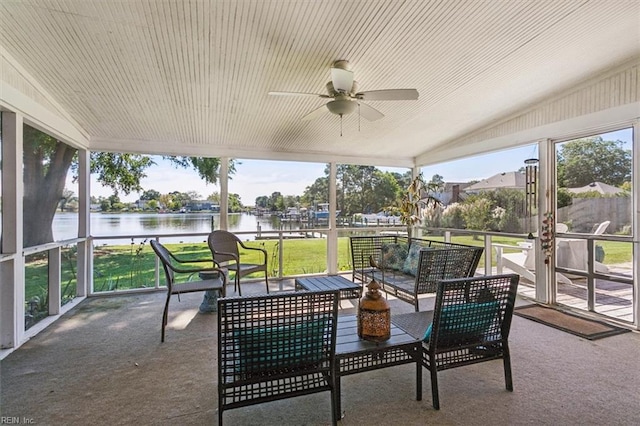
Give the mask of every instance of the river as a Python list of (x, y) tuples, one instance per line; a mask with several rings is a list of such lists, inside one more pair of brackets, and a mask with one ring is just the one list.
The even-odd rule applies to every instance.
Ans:
[[(114, 237), (132, 235), (147, 235), (189, 233), (206, 233), (219, 228), (221, 216), (217, 213), (91, 213), (90, 218), (91, 235), (95, 237)], [(260, 217), (248, 214), (228, 214), (229, 231), (236, 232), (246, 231), (253, 233), (240, 236), (244, 240), (254, 240), (259, 226), (261, 231), (286, 230), (296, 231), (300, 229), (300, 224), (295, 222), (281, 222), (277, 216), (264, 216)], [(56, 241), (76, 238), (78, 227), (78, 213), (56, 213), (53, 224), (54, 237)], [(103, 243), (131, 243), (131, 238), (103, 240)], [(181, 237), (179, 241), (202, 241), (203, 237)]]

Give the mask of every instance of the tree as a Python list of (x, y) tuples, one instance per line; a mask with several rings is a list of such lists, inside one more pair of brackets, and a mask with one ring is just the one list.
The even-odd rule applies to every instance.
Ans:
[(413, 180), (411, 171), (407, 171), (402, 174), (395, 172), (389, 172), (394, 178), (398, 184), (399, 188), (398, 198), (400, 198), (405, 189), (408, 188), (412, 181)]
[(631, 167), (632, 157), (631, 150), (623, 149), (624, 141), (604, 141), (601, 136), (571, 140), (562, 145), (557, 154), (557, 174), (559, 187), (581, 187), (593, 182), (603, 182), (615, 186), (620, 186), (631, 179)]
[(385, 209), (385, 207), (394, 202), (397, 198), (400, 188), (395, 179), (390, 173), (385, 173), (372, 166), (352, 166), (343, 172), (347, 175), (344, 181), (352, 183), (350, 187), (342, 188), (343, 204), (341, 208), (344, 214), (349, 215), (357, 213), (375, 213)]
[(220, 204), (221, 197), (220, 196), (219, 192), (216, 191), (209, 195), (206, 199), (215, 203)]
[(490, 229), (490, 225), (492, 221), (492, 207), (489, 199), (478, 196), (472, 196), (467, 199), (463, 205), (462, 214), (468, 230), (469, 229), (485, 231)]
[(283, 211), (284, 209), (284, 202), (282, 194), (278, 191), (274, 191), (269, 198), (269, 202), (268, 206), (270, 211)]
[[(349, 216), (356, 213), (369, 213), (381, 211), (387, 206), (391, 204), (398, 198), (402, 191), (397, 181), (396, 174), (381, 171), (375, 167), (370, 166), (340, 164), (336, 169), (337, 188), (337, 209), (341, 211), (341, 216)], [(329, 166), (325, 170), (325, 176), (319, 178), (310, 186), (306, 188), (304, 194), (298, 201), (307, 206), (313, 207), (319, 203), (324, 203), (328, 201)]]
[(59, 205), (61, 213), (62, 212), (64, 212), (68, 205), (72, 204), (75, 201), (77, 201), (77, 197), (75, 197), (75, 193), (69, 189), (65, 188), (60, 199)]
[(239, 194), (234, 193), (230, 193), (229, 195), (228, 193), (228, 211), (230, 212), (237, 213), (242, 211), (243, 210), (243, 206), (240, 200), (240, 198)]
[[(24, 247), (39, 245), (53, 241), (52, 223), (59, 202), (62, 197), (67, 174), (70, 170), (77, 176), (77, 149), (70, 146), (44, 133), (25, 124), (23, 132), (24, 224)], [(120, 193), (128, 194), (133, 191), (142, 191), (140, 181), (145, 175), (144, 170), (156, 163), (148, 156), (124, 153), (92, 152), (90, 158), (90, 172), (96, 175), (99, 182), (113, 190), (116, 196)], [(220, 162), (219, 158), (175, 157), (165, 157), (179, 167), (193, 167), (207, 183), (217, 183)], [(125, 206), (118, 202), (109, 204), (109, 209), (114, 210)], [(230, 162), (229, 173), (235, 172), (234, 164)], [(102, 202), (102, 208), (106, 207), (107, 202)]]
[(151, 189), (152, 190), (147, 190), (143, 192), (144, 193), (140, 196), (140, 200), (146, 200), (144, 201), (154, 200), (159, 200), (161, 195), (158, 191)]
[(171, 209), (172, 203), (173, 203), (173, 199), (171, 195), (169, 194), (161, 194), (159, 198), (159, 204), (161, 208), (166, 209)]
[(268, 207), (269, 197), (267, 196), (260, 196), (255, 199), (255, 207), (258, 208), (266, 208)]
[(100, 198), (99, 196), (98, 202), (100, 206), (100, 210), (104, 212), (106, 212), (110, 210), (111, 206), (109, 199), (101, 196)]
[(443, 188), (445, 183), (443, 178), (444, 177), (438, 174), (435, 174), (431, 179), (429, 182), (429, 183), (434, 185), (440, 188)]
[(304, 192), (302, 198), (302, 202), (308, 207), (315, 207), (315, 204), (319, 203), (328, 202), (329, 186), (329, 180), (327, 176), (316, 179), (313, 184), (307, 187)]

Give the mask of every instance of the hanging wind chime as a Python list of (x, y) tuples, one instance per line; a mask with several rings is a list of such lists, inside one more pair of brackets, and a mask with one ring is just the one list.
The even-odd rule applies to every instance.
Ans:
[(527, 220), (527, 225), (528, 239), (534, 239), (532, 226), (533, 214), (537, 205), (537, 169), (538, 159), (531, 158), (526, 160), (525, 161), (525, 176), (526, 180), (525, 187), (525, 209)]

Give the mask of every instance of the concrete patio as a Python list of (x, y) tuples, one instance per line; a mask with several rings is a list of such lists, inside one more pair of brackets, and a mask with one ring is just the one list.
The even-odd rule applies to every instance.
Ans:
[[(40, 425), (131, 424), (213, 424), (217, 423), (216, 354), (216, 315), (197, 313), (201, 294), (192, 294), (172, 299), (166, 342), (160, 344), (160, 325), (164, 292), (89, 298), (3, 360), (1, 364), (1, 415)], [(640, 395), (636, 387), (640, 380), (640, 333), (632, 332), (595, 341), (589, 341), (514, 315), (511, 338), (514, 385), (514, 393), (506, 392), (501, 361), (495, 361), (442, 372), (439, 376), (441, 411), (432, 409), (429, 375), (423, 374), (423, 401), (415, 401), (415, 371), (412, 365), (389, 368), (343, 378), (343, 425), (408, 425), (527, 424), (634, 425), (640, 423)], [(329, 393), (323, 393), (224, 412), (225, 424), (232, 425), (322, 425), (331, 423)], [(410, 311), (412, 306), (397, 300), (390, 300), (393, 315)], [(243, 295), (262, 291), (264, 287), (260, 283), (243, 286)], [(341, 314), (354, 313), (351, 302), (343, 302)], [(428, 296), (422, 304), (427, 308), (434, 300)], [(518, 304), (530, 303), (519, 299)]]

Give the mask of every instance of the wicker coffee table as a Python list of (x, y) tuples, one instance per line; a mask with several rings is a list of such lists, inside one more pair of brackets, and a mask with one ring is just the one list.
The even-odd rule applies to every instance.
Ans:
[(336, 388), (337, 396), (336, 407), (338, 418), (341, 418), (341, 394), (340, 389), (341, 377), (353, 374), (400, 365), (412, 363), (416, 364), (416, 400), (420, 401), (422, 397), (422, 340), (412, 336), (402, 329), (392, 324), (391, 329), (391, 338), (384, 342), (371, 342), (359, 338), (357, 334), (357, 316), (338, 316), (338, 324), (336, 350)]

